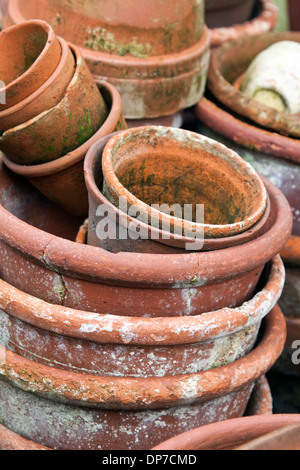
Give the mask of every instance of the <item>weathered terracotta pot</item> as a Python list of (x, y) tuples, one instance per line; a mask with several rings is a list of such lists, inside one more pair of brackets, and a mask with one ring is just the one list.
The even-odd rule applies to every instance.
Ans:
[(157, 451), (168, 450), (231, 450), (244, 443), (264, 435), (272, 431), (281, 429), (289, 425), (300, 423), (300, 415), (294, 414), (279, 414), (268, 416), (258, 416), (244, 417), (211, 424), (190, 431), (173, 438), (157, 446), (152, 449)]
[[(254, 12), (254, 18), (243, 23), (225, 27), (218, 27), (210, 30), (211, 44), (211, 48), (217, 48), (225, 42), (235, 39), (265, 33), (273, 30), (277, 23), (279, 12), (277, 7), (273, 0), (256, 0)], [(243, 2), (243, 12), (245, 12), (244, 6), (246, 2)], [(224, 15), (222, 15), (223, 20)]]
[(227, 307), (237, 307), (251, 298), (265, 263), (271, 260), (284, 246), (290, 234), (292, 221), (289, 205), (283, 195), (276, 188), (270, 197), (272, 206), (272, 225), (266, 234), (244, 246), (222, 250), (222, 258), (218, 252), (164, 255), (121, 253), (115, 255), (99, 248), (81, 245), (53, 235), (53, 231), (46, 228), (51, 219), (44, 221), (40, 230), (31, 225), (32, 215), (35, 206), (32, 202), (33, 195), (38, 196), (33, 188), (26, 198), (20, 196), (24, 190), (23, 182), (6, 170), (2, 164), (0, 174), (0, 251), (4, 261), (0, 267), (0, 274), (3, 280), (27, 293), (51, 303), (93, 312), (125, 316), (150, 316), (154, 317), (192, 315)]
[(101, 0), (96, 4), (91, 1), (66, 3), (60, 0), (52, 1), (17, 0), (10, 3), (5, 25), (16, 24), (29, 18), (42, 18), (52, 24), (56, 33), (73, 43), (80, 46), (84, 57), (94, 75), (108, 79), (121, 93), (125, 118), (140, 119), (170, 115), (195, 104), (204, 93), (209, 57), (209, 36), (204, 24), (204, 0), (173, 0), (171, 9), (169, 0), (142, 1), (138, 0), (108, 2)]
[(230, 26), (237, 24), (243, 23), (249, 20), (256, 0), (206, 0), (205, 5), (205, 21), (206, 25), (210, 28), (222, 28)]
[(209, 89), (218, 100), (232, 111), (260, 125), (273, 130), (290, 136), (299, 138), (300, 133), (299, 114), (294, 114), (279, 112), (273, 108), (261, 103), (254, 99), (247, 96), (235, 88), (233, 84), (236, 79), (245, 72), (252, 61), (259, 53), (263, 51), (271, 45), (285, 40), (297, 42), (300, 42), (300, 33), (290, 32), (283, 33), (272, 33), (264, 34), (252, 37), (247, 37), (225, 44), (212, 55), (207, 83)]
[(88, 211), (88, 197), (83, 175), (83, 162), (85, 155), (89, 148), (95, 142), (104, 135), (111, 133), (113, 131), (126, 128), (122, 113), (122, 108), (120, 95), (114, 87), (106, 82), (98, 82), (98, 87), (104, 98), (106, 106), (109, 111), (107, 118), (91, 137), (76, 149), (62, 157), (45, 164), (24, 166), (13, 162), (4, 155), (3, 156), (6, 165), (14, 172), (25, 177), (40, 191), (48, 198), (59, 205), (72, 214), (79, 216), (87, 215)]
[(5, 93), (5, 104), (0, 103), (0, 110), (6, 109), (19, 103), (43, 85), (55, 71), (59, 63), (61, 54), (61, 46), (52, 28), (46, 22), (39, 20), (31, 20), (7, 29), (0, 34), (0, 79), (5, 83), (4, 87), (0, 85), (0, 93)]
[(268, 451), (273, 450), (300, 450), (300, 424), (290, 425), (269, 433), (261, 437), (247, 443), (235, 449), (240, 451), (247, 450), (264, 450)]
[(5, 404), (1, 413), (2, 424), (9, 429), (41, 445), (56, 449), (99, 449), (106, 450), (143, 449), (152, 447), (178, 433), (218, 420), (242, 416), (244, 412), (255, 382), (272, 366), (283, 348), (285, 337), (285, 321), (280, 309), (276, 306), (266, 318), (263, 339), (254, 351), (243, 358), (228, 365), (201, 373), (158, 378), (152, 377), (143, 378), (121, 377), (96, 377), (88, 374), (69, 372), (57, 368), (42, 365), (24, 358), (3, 348), (0, 372), (2, 378), (0, 387), (1, 403)]
[(71, 152), (81, 146), (93, 136), (103, 124), (107, 117), (108, 112), (105, 102), (77, 47), (70, 45), (72, 51), (75, 57), (76, 66), (74, 75), (65, 92), (63, 99), (54, 107), (37, 116), (33, 119), (5, 132), (0, 136), (0, 148), (10, 160), (21, 165), (36, 165), (55, 160)]
[(72, 372), (88, 373), (95, 376), (118, 377), (162, 377), (196, 373), (222, 366), (241, 358), (251, 351), (255, 343), (262, 319), (270, 312), (280, 297), (284, 282), (284, 267), (278, 255), (270, 265), (270, 274), (266, 273), (265, 284), (251, 300), (235, 310), (227, 308), (193, 317), (155, 318), (138, 319), (133, 317), (120, 317), (99, 313), (95, 314), (50, 304), (24, 293), (0, 280), (1, 291), (5, 300), (0, 302), (0, 336), (2, 344), (12, 351), (31, 360), (51, 367), (59, 363), (59, 368)]
[(61, 48), (61, 56), (59, 64), (55, 71), (45, 83), (33, 93), (23, 100), (14, 106), (0, 112), (0, 128), (2, 132), (15, 127), (23, 123), (32, 119), (41, 113), (56, 106), (63, 97), (68, 86), (75, 72), (75, 62), (74, 57), (67, 43), (62, 38), (58, 38)]
[[(261, 377), (256, 383), (247, 408), (246, 412), (252, 412), (251, 416), (265, 414), (272, 414), (272, 401), (271, 392), (267, 381), (265, 377)], [(0, 450), (53, 450), (49, 448), (41, 446), (20, 436), (1, 425), (0, 426)]]

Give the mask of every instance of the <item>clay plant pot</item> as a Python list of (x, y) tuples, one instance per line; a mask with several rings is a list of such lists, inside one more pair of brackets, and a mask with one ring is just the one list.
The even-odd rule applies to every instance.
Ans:
[(237, 24), (243, 23), (249, 20), (256, 0), (206, 0), (205, 5), (205, 21), (206, 25), (210, 28), (222, 28), (230, 26)]
[(2, 425), (14, 432), (41, 445), (55, 449), (139, 450), (152, 447), (174, 435), (214, 421), (239, 417), (243, 415), (255, 383), (274, 363), (282, 350), (285, 339), (285, 325), (284, 318), (279, 308), (275, 307), (265, 320), (263, 338), (257, 347), (245, 357), (228, 365), (200, 373), (174, 376), (137, 378), (133, 377), (114, 377), (94, 376), (84, 373), (67, 372), (55, 366), (51, 367), (37, 363), (3, 348), (0, 370), (1, 379), (0, 388), (1, 402), (5, 404), (1, 413)]
[(265, 435), (270, 432), (282, 429), (290, 425), (299, 425), (300, 421), (300, 415), (296, 414), (279, 414), (268, 416), (257, 416), (245, 417), (223, 421), (219, 423), (215, 423), (195, 429), (175, 437), (159, 445), (152, 449), (157, 451), (170, 450), (234, 450), (239, 446), (252, 440)]
[(272, 309), (280, 297), (284, 282), (284, 268), (279, 256), (276, 256), (265, 274), (266, 282), (252, 299), (236, 309), (227, 308), (191, 317), (151, 318), (120, 317), (99, 313), (91, 315), (87, 312), (50, 304), (24, 293), (0, 280), (1, 291), (5, 300), (0, 305), (0, 333), (1, 343), (15, 353), (47, 366), (59, 364), (59, 368), (69, 372), (87, 373), (96, 377), (167, 377), (201, 372), (228, 364), (243, 357), (253, 349), (262, 320)]
[[(21, 196), (25, 183), (1, 165), (0, 170), (0, 252), (4, 260), (0, 267), (0, 274), (3, 280), (31, 295), (51, 303), (92, 312), (101, 312), (105, 314), (127, 316), (149, 316), (153, 317), (193, 315), (226, 307), (237, 307), (252, 297), (264, 266), (269, 261), (282, 249), (290, 235), (292, 224), (292, 217), (288, 203), (279, 190), (269, 191), (272, 210), (271, 226), (265, 234), (245, 245), (222, 250), (222, 257), (216, 252), (167, 255), (122, 253), (114, 254), (96, 247), (86, 246), (72, 242), (48, 230), (46, 220), (38, 230), (37, 220), (32, 226), (32, 215), (35, 211), (35, 205), (29, 195), (25, 199)], [(36, 191), (32, 188), (32, 195), (38, 196)], [(20, 215), (20, 204), (23, 210)]]
[(300, 450), (300, 424), (290, 425), (269, 433), (265, 435), (236, 448), (235, 450), (243, 451), (248, 450), (263, 450), (267, 451), (274, 450)]
[(74, 75), (66, 90), (63, 98), (55, 107), (44, 112), (33, 119), (3, 133), (0, 138), (0, 148), (10, 160), (21, 165), (38, 165), (55, 160), (71, 152), (81, 146), (87, 141), (100, 129), (107, 117), (108, 111), (104, 100), (78, 49), (71, 45), (69, 45), (75, 57), (76, 66)]
[(14, 106), (0, 112), (0, 126), (1, 132), (3, 132), (20, 125), (32, 119), (45, 111), (54, 107), (60, 102), (64, 95), (67, 88), (70, 83), (75, 71), (75, 59), (66, 41), (61, 38), (57, 38), (61, 47), (61, 55), (59, 64), (53, 73), (45, 83), (25, 99)]
[(5, 103), (0, 102), (0, 110), (6, 109), (17, 104), (30, 95), (46, 82), (56, 69), (59, 63), (61, 54), (61, 46), (52, 28), (46, 22), (39, 20), (31, 20), (7, 29), (0, 34), (0, 79), (4, 82), (4, 86), (0, 86), (0, 94), (5, 94)]
[[(53, 450), (39, 445), (33, 442), (28, 440), (13, 432), (1, 425), (0, 426), (0, 450)], [(263, 377), (256, 382), (256, 383), (247, 408), (247, 412), (249, 409), (249, 404), (255, 403), (257, 405), (251, 408), (255, 415), (264, 414), (272, 414), (268, 411), (272, 408), (272, 402), (271, 393), (266, 379)], [(256, 414), (254, 410), (258, 412)]]
[(288, 0), (289, 20), (290, 26), (290, 30), (293, 31), (299, 31), (300, 27), (300, 6), (298, 1), (296, 0)]
[(142, 0), (132, 0), (125, 2), (118, 0), (108, 2), (101, 0), (96, 3), (91, 1), (67, 3), (61, 0), (52, 1), (14, 0), (10, 3), (5, 25), (16, 24), (29, 18), (42, 18), (52, 24), (56, 33), (80, 47), (84, 57), (93, 74), (99, 77), (108, 79), (121, 93), (125, 117), (132, 119), (152, 118), (170, 115), (195, 104), (204, 93), (209, 57), (209, 37), (207, 29), (204, 25), (204, 0), (173, 0), (171, 9), (169, 0)]
[[(106, 82), (98, 82), (97, 86), (105, 101), (105, 108), (109, 109), (107, 118), (100, 127), (97, 127), (95, 133), (86, 141), (76, 149), (57, 159), (47, 163), (36, 165), (25, 166), (14, 163), (4, 155), (3, 156), (6, 165), (14, 172), (25, 177), (40, 191), (48, 198), (65, 209), (70, 213), (79, 216), (87, 215), (88, 211), (88, 197), (83, 175), (83, 160), (90, 146), (101, 137), (114, 131), (126, 128), (126, 124), (123, 118), (122, 111), (121, 99), (119, 94), (113, 86)], [(58, 112), (64, 113), (64, 109), (62, 106)], [(52, 136), (54, 139), (55, 131)], [(44, 123), (46, 126), (47, 119)]]
[(234, 87), (235, 80), (246, 71), (253, 60), (258, 54), (274, 44), (285, 40), (289, 41), (300, 42), (300, 33), (287, 32), (283, 33), (269, 33), (251, 37), (247, 37), (225, 44), (212, 55), (207, 83), (210, 91), (220, 102), (231, 110), (261, 126), (286, 135), (299, 138), (300, 132), (299, 115), (281, 112), (258, 101), (244, 94)]
[[(210, 29), (210, 40), (211, 48), (214, 49), (229, 41), (240, 38), (265, 33), (273, 30), (276, 26), (278, 20), (279, 12), (278, 8), (273, 0), (256, 0), (252, 19), (239, 24), (226, 25)], [(243, 13), (248, 12), (245, 6), (247, 2), (243, 1)], [(225, 16), (223, 13), (222, 16), (221, 21), (225, 20)], [(248, 8), (250, 6), (248, 2)]]

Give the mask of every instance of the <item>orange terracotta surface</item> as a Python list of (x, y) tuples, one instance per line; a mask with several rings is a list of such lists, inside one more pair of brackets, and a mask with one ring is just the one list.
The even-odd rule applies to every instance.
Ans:
[(234, 450), (241, 450), (239, 451), (248, 450), (263, 450), (267, 451), (276, 450), (300, 450), (300, 424), (294, 424), (272, 432), (265, 435), (239, 447)]

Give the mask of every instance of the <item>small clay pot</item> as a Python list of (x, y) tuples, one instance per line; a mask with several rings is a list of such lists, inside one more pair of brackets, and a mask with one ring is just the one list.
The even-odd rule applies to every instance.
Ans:
[[(85, 176), (86, 184), (89, 194), (89, 218), (88, 245), (97, 246), (113, 252), (126, 251), (150, 253), (184, 253), (187, 249), (191, 251), (206, 251), (217, 250), (240, 245), (257, 238), (268, 230), (270, 223), (270, 213), (271, 209), (270, 204), (269, 197), (267, 197), (267, 207), (261, 219), (252, 227), (244, 232), (237, 235), (216, 239), (206, 239), (196, 242), (195, 238), (190, 238), (186, 236), (180, 237), (170, 232), (156, 228), (145, 223), (139, 221), (139, 232), (144, 235), (137, 239), (134, 235), (133, 230), (137, 223), (136, 219), (126, 214), (107, 199), (106, 199), (98, 187), (102, 187), (102, 179), (103, 179), (101, 167), (102, 155), (106, 145), (113, 135), (110, 135), (103, 138), (92, 147), (86, 155), (85, 164)], [(112, 224), (112, 228), (111, 237), (106, 236), (102, 239), (97, 232), (97, 226), (104, 218)], [(120, 231), (124, 232), (124, 227), (129, 227), (127, 237), (121, 236)], [(98, 208), (102, 206), (101, 215)], [(108, 216), (106, 213), (105, 208), (108, 208)], [(268, 181), (266, 184), (268, 190)]]
[[(101, 92), (106, 103), (105, 107), (109, 110), (107, 118), (91, 137), (76, 149), (62, 157), (47, 163), (39, 165), (31, 165), (27, 166), (19, 165), (13, 162), (4, 155), (3, 156), (4, 163), (14, 172), (25, 177), (40, 191), (48, 198), (62, 207), (71, 214), (78, 216), (83, 216), (88, 214), (88, 198), (83, 175), (83, 160), (87, 152), (91, 145), (104, 135), (111, 133), (113, 131), (126, 128), (126, 124), (123, 118), (121, 99), (119, 94), (113, 86), (106, 82), (98, 82), (99, 96)], [(79, 59), (81, 64), (83, 64), (82, 59)]]
[(57, 38), (60, 44), (61, 50), (61, 55), (59, 64), (53, 73), (45, 83), (33, 93), (18, 104), (0, 112), (0, 128), (1, 132), (11, 129), (32, 119), (41, 113), (57, 105), (63, 97), (67, 88), (70, 83), (75, 71), (75, 60), (72, 52), (67, 43), (61, 38)]
[(272, 33), (264, 34), (253, 37), (245, 37), (238, 40), (225, 44), (214, 53), (211, 60), (207, 84), (209, 89), (218, 100), (232, 111), (258, 124), (274, 131), (282, 133), (291, 137), (300, 137), (300, 123), (299, 116), (295, 114), (280, 112), (273, 108), (263, 104), (237, 90), (234, 86), (234, 81), (246, 71), (253, 60), (258, 54), (274, 44), (285, 40), (289, 41), (300, 42), (300, 33), (286, 32), (284, 33)]
[(267, 451), (276, 450), (300, 450), (300, 424), (293, 425), (287, 426), (267, 434), (236, 448), (235, 450), (241, 450), (239, 451), (250, 450), (263, 450)]
[(243, 23), (249, 20), (256, 0), (206, 0), (205, 5), (205, 21), (206, 25), (210, 28), (222, 28), (230, 26), (237, 24)]
[[(220, 46), (224, 43), (239, 38), (251, 36), (268, 32), (273, 30), (278, 22), (279, 12), (278, 8), (273, 0), (256, 0), (254, 11), (254, 18), (239, 24), (233, 24), (231, 14), (228, 20), (233, 26), (227, 25), (210, 29), (210, 38), (211, 48), (214, 49)], [(250, 3), (243, 1), (243, 5), (240, 14), (250, 13), (245, 6), (250, 8)], [(223, 12), (221, 21), (227, 20)], [(208, 15), (207, 16), (209, 22), (209, 11), (207, 11)], [(220, 1), (224, 4), (224, 0), (220, 0)], [(232, 4), (234, 0), (230, 0), (231, 4)], [(232, 9), (227, 12), (232, 13)], [(212, 1), (214, 0), (208, 0), (208, 2)]]
[(228, 365), (196, 374), (179, 375), (172, 377), (148, 377), (144, 378), (91, 376), (90, 374), (64, 371), (56, 365), (49, 367), (27, 359), (4, 348), (2, 352), (5, 356), (5, 363), (0, 365), (0, 397), (6, 406), (1, 409), (1, 422), (5, 427), (41, 445), (55, 449), (139, 450), (152, 447), (174, 435), (214, 421), (239, 417), (243, 415), (255, 384), (275, 362), (283, 347), (285, 339), (285, 325), (284, 318), (279, 308), (275, 307), (265, 320), (263, 338), (256, 348), (245, 357)]
[(244, 443), (265, 435), (271, 431), (279, 430), (293, 424), (295, 425), (300, 423), (300, 414), (279, 414), (268, 416), (258, 416), (244, 417), (230, 420), (226, 420), (219, 423), (215, 423), (189, 431), (171, 439), (159, 445), (152, 449), (157, 451), (168, 450), (232, 450)]
[(90, 73), (78, 49), (71, 45), (69, 45), (75, 57), (76, 66), (74, 75), (65, 92), (63, 99), (54, 107), (37, 116), (33, 119), (5, 132), (0, 138), (0, 148), (10, 160), (21, 165), (37, 165), (53, 161), (67, 154), (80, 147), (95, 134), (106, 120), (108, 112), (105, 102)]
[(56, 69), (59, 63), (61, 54), (61, 49), (60, 44), (52, 28), (46, 22), (39, 20), (31, 20), (7, 29), (0, 34), (0, 78), (4, 83), (4, 87), (0, 85), (0, 94), (5, 93), (5, 105), (0, 100), (0, 111), (11, 107), (22, 101), (30, 95), (46, 82)]
[[(153, 225), (153, 220), (157, 218), (157, 228), (170, 227), (170, 233), (192, 237), (202, 232), (202, 238), (220, 238), (236, 235), (247, 230), (260, 220), (266, 208), (267, 195), (265, 187), (256, 173), (237, 155), (215, 142), (188, 131), (162, 127), (145, 127), (125, 131), (112, 137), (104, 149), (102, 157), (103, 185), (103, 193), (114, 205), (119, 206), (119, 198), (125, 198), (127, 207), (135, 206), (143, 222)], [(171, 206), (179, 204), (183, 215), (184, 205), (190, 205), (193, 211), (187, 219), (170, 216), (160, 210), (150, 208), (152, 204), (167, 204)], [(202, 224), (195, 221), (196, 204), (204, 204), (205, 218)]]

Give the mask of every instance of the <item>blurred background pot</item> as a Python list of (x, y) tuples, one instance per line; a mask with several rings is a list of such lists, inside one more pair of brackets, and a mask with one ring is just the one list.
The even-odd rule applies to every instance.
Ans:
[(210, 28), (222, 28), (236, 24), (243, 23), (250, 19), (253, 9), (256, 0), (205, 0), (205, 21), (206, 25)]

